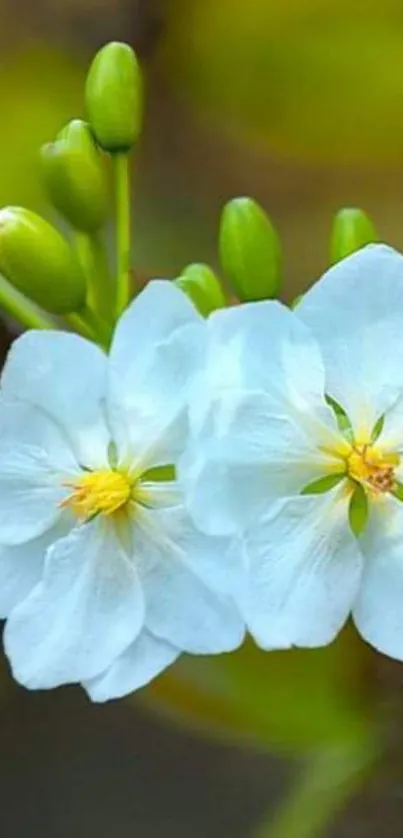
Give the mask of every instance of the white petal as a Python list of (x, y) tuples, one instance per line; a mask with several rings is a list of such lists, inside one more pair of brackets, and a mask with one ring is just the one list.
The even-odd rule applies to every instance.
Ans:
[(20, 546), (5, 547), (0, 545), (0, 619), (6, 618), (14, 607), (28, 596), (31, 591), (40, 580), (43, 572), (46, 550), (54, 540), (67, 532), (69, 528), (68, 521), (62, 519), (59, 525), (48, 531), (43, 535)]
[(376, 421), (395, 400), (402, 388), (403, 348), (403, 256), (391, 248), (380, 245), (371, 245), (342, 261), (328, 271), (304, 296), (295, 312), (313, 332), (320, 344), (326, 365), (327, 392), (346, 410), (357, 432), (371, 432)]
[(21, 544), (42, 534), (58, 520), (61, 514), (60, 503), (66, 496), (68, 490), (65, 485), (66, 478), (78, 473), (78, 466), (66, 440), (59, 429), (47, 415), (29, 405), (22, 402), (8, 402), (3, 397), (0, 401), (0, 544)]
[(229, 542), (227, 538), (207, 536), (197, 528), (187, 510), (183, 505), (178, 505), (166, 510), (159, 520), (161, 528), (175, 546), (176, 554), (192, 572), (210, 588), (225, 595), (231, 595), (237, 586), (241, 568), (240, 560), (233, 555), (228, 555), (228, 548)]
[(325, 371), (319, 348), (311, 333), (287, 307), (272, 301), (262, 301), (215, 312), (208, 320), (207, 353), (205, 364), (192, 392), (191, 424), (195, 433), (204, 423), (211, 399), (227, 390), (265, 391), (270, 397), (274, 413), (279, 414), (295, 411), (309, 423), (312, 415), (318, 418), (324, 414), (327, 423), (330, 412), (324, 402), (325, 384)]
[[(187, 503), (198, 526), (207, 532), (218, 535), (232, 534), (248, 525), (267, 505), (269, 499), (299, 492), (308, 484), (332, 472), (343, 472), (343, 463), (322, 452), (318, 446), (327, 430), (322, 424), (318, 430), (318, 445), (313, 441), (298, 420), (286, 415), (275, 415), (270, 393), (233, 390), (224, 391), (211, 401), (209, 412), (205, 414), (205, 424), (180, 460), (178, 473), (185, 491)], [(329, 444), (333, 442), (333, 432), (329, 430)]]
[[(151, 632), (183, 650), (194, 654), (215, 653), (232, 650), (241, 644), (244, 634), (244, 626), (235, 608), (229, 598), (216, 592), (203, 581), (209, 574), (210, 580), (215, 576), (210, 566), (214, 561), (211, 552), (213, 548), (207, 542), (204, 556), (197, 535), (193, 546), (189, 528), (185, 528), (182, 510), (174, 509), (137, 511), (134, 533), (135, 556), (146, 599), (146, 626)], [(222, 568), (217, 565), (216, 589), (220, 589), (222, 582)], [(216, 563), (225, 561), (225, 555), (217, 551)], [(193, 571), (199, 564), (199, 576)], [(188, 557), (193, 549), (194, 556)]]
[(385, 496), (373, 504), (368, 528), (362, 538), (361, 545), (365, 560), (361, 587), (353, 613), (354, 620), (359, 631), (366, 641), (383, 653), (399, 660), (403, 659), (403, 506), (401, 502), (390, 496)]
[(262, 648), (287, 648), (293, 646), (312, 647), (325, 645), (331, 642), (342, 627), (350, 612), (358, 589), (362, 568), (362, 559), (357, 543), (349, 529), (347, 515), (347, 499), (340, 487), (326, 494), (305, 496), (284, 500), (273, 506), (265, 517), (246, 533), (238, 547), (242, 552), (245, 568), (245, 579), (240, 588), (238, 599), (241, 611), (252, 634)]
[(144, 602), (135, 567), (123, 551), (111, 527), (101, 521), (81, 526), (53, 545), (47, 553), (43, 581), (36, 586), (28, 597), (12, 611), (5, 629), (5, 647), (16, 679), (28, 688), (47, 688), (88, 679), (104, 671), (130, 644), (141, 630), (144, 617)]
[(109, 417), (120, 456), (124, 459), (129, 456), (142, 460), (147, 467), (175, 462), (177, 452), (182, 450), (186, 431), (185, 412), (187, 394), (204, 345), (205, 323), (182, 292), (167, 281), (153, 281), (134, 301), (119, 321), (112, 346), (110, 358)]
[(403, 398), (400, 398), (385, 414), (381, 432), (377, 440), (377, 447), (387, 452), (398, 453), (403, 454)]
[(1, 381), (3, 393), (9, 397), (23, 400), (43, 410), (63, 428), (71, 443), (77, 458), (83, 465), (99, 467), (105, 463), (109, 437), (104, 418), (104, 408), (106, 392), (106, 378), (107, 358), (96, 345), (74, 334), (48, 331), (29, 331), (15, 341), (8, 355)]
[(93, 702), (103, 702), (113, 699), (122, 697), (135, 691), (149, 683), (174, 662), (180, 656), (180, 650), (162, 640), (157, 638), (147, 631), (143, 630), (135, 641), (112, 664), (104, 673), (82, 684)]
[(141, 480), (141, 491), (144, 498), (144, 505), (154, 508), (164, 508), (178, 505), (182, 503), (183, 499), (183, 494), (177, 480)]

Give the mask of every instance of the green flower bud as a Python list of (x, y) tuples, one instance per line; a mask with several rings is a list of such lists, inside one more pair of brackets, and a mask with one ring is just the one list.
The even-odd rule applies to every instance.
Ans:
[(282, 256), (279, 238), (268, 217), (261, 207), (252, 199), (246, 197), (231, 200), (224, 207), (221, 218), (219, 243), (222, 266), (236, 294), (241, 301), (251, 301), (277, 297), (280, 288), (282, 271)]
[(107, 219), (109, 206), (108, 181), (101, 154), (96, 146), (88, 125), (80, 120), (74, 120), (61, 134), (55, 142), (44, 146), (41, 151), (42, 174), (50, 200), (62, 216), (76, 229), (89, 234), (94, 233), (102, 227)]
[(8, 207), (0, 210), (0, 273), (16, 288), (44, 309), (55, 314), (63, 314), (81, 310), (85, 303), (86, 292), (84, 279), (75, 258), (74, 252), (59, 232), (47, 222), (35, 213), (21, 207)]
[(86, 83), (86, 103), (88, 118), (97, 141), (103, 148), (110, 152), (121, 152), (128, 151), (140, 134), (142, 119), (142, 80), (141, 71), (135, 53), (128, 44), (113, 42), (103, 47), (96, 55), (89, 70)]
[(80, 148), (91, 153), (94, 147), (94, 140), (91, 129), (88, 122), (78, 118), (74, 118), (61, 129), (57, 135), (56, 140), (66, 140), (71, 147)]
[(363, 210), (356, 208), (344, 208), (337, 213), (334, 219), (331, 236), (330, 253), (330, 258), (331, 264), (334, 264), (366, 245), (379, 241), (377, 235), (371, 220)]
[(219, 308), (225, 307), (226, 302), (222, 287), (213, 271), (207, 265), (194, 263), (188, 266), (184, 269), (180, 277), (173, 282), (190, 298), (194, 305), (202, 315), (206, 317), (213, 311)]

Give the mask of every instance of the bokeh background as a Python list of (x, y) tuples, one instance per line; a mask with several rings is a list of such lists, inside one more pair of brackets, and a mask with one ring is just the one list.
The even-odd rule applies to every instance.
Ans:
[[(53, 0), (0, 0), (0, 204), (21, 204), (49, 215), (38, 176), (38, 149), (69, 119), (83, 113), (83, 81), (93, 51), (110, 39), (130, 41), (144, 63), (147, 91), (145, 132), (136, 154), (133, 179), (135, 264), (142, 276), (176, 276), (188, 261), (217, 262), (217, 226), (222, 202), (236, 195), (251, 194), (263, 204), (280, 232), (285, 248), (284, 298), (288, 300), (308, 286), (326, 267), (332, 214), (343, 205), (363, 206), (372, 216), (381, 239), (403, 249), (403, 7), (400, 0), (286, 0)], [(185, 661), (134, 699), (94, 708), (77, 688), (30, 694), (14, 686), (3, 661), (0, 682), (0, 833), (7, 838), (110, 838), (184, 838), (246, 836), (282, 799), (304, 759), (320, 747), (334, 746), (370, 723), (379, 730), (384, 752), (382, 763), (344, 813), (336, 818), (326, 834), (335, 838), (378, 836), (380, 829), (390, 838), (401, 836), (403, 814), (400, 710), (403, 675), (401, 668), (369, 652), (351, 629), (326, 651), (265, 655), (249, 645), (240, 653), (217, 660)], [(5, 353), (13, 327), (6, 323), (0, 335)]]

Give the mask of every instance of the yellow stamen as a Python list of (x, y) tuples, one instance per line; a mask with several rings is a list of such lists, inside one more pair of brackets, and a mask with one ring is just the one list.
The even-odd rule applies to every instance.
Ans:
[(64, 483), (74, 491), (62, 501), (61, 506), (72, 510), (79, 518), (87, 519), (97, 514), (111, 515), (124, 507), (130, 499), (132, 492), (132, 483), (128, 474), (118, 471), (106, 469), (85, 473), (76, 479)]
[(354, 480), (365, 485), (376, 493), (385, 492), (393, 492), (396, 486), (395, 468), (399, 465), (400, 459), (398, 455), (393, 453), (386, 453), (381, 451), (371, 444), (356, 444), (352, 449), (347, 459), (347, 467), (348, 475)]

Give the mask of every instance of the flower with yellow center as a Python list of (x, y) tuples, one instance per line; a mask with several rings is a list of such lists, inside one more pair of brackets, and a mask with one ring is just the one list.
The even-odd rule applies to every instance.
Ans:
[(196, 524), (211, 535), (233, 535), (231, 556), (244, 564), (236, 598), (251, 633), (262, 647), (319, 646), (331, 642), (351, 613), (363, 638), (385, 653), (403, 660), (403, 256), (384, 246), (370, 246), (336, 265), (306, 293), (293, 313), (277, 302), (261, 302), (214, 314), (209, 320), (206, 362), (194, 391), (190, 410), (191, 436), (180, 469)]
[(400, 464), (400, 456), (396, 453), (385, 453), (377, 449), (376, 445), (369, 443), (353, 445), (352, 449), (347, 459), (347, 474), (354, 481), (362, 484), (371, 495), (376, 495), (383, 492), (392, 492), (396, 491), (397, 485), (395, 470)]
[(181, 290), (164, 281), (151, 283), (134, 301), (118, 323), (108, 358), (92, 344), (76, 336), (59, 332), (29, 332), (14, 343), (3, 371), (0, 410), (0, 615), (7, 618), (3, 642), (16, 678), (29, 688), (45, 688), (80, 681), (93, 699), (101, 701), (127, 693), (147, 683), (185, 651), (192, 653), (216, 653), (236, 647), (243, 639), (244, 625), (230, 598), (231, 572), (223, 563), (223, 541), (198, 533), (185, 507), (182, 489), (176, 478), (176, 465), (186, 440), (186, 402), (204, 345), (205, 324)]
[(61, 506), (72, 511), (79, 519), (87, 520), (99, 514), (112, 515), (120, 510), (124, 510), (131, 498), (135, 496), (133, 493), (134, 487), (129, 474), (115, 469), (103, 469), (86, 473), (75, 479), (66, 482), (66, 487), (71, 488), (71, 493), (62, 501)]

